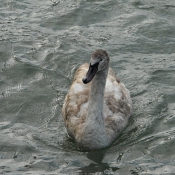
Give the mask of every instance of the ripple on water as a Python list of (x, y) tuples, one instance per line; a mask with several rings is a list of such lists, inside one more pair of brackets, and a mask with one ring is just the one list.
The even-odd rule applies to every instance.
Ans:
[[(175, 1), (130, 0), (122, 1), (93, 1), (93, 6), (91, 1), (31, 1), (21, 0), (13, 1), (7, 0), (0, 3), (0, 31), (0, 113), (0, 172), (7, 174), (54, 174), (89, 173), (102, 172), (106, 174), (173, 174), (175, 170), (174, 156), (175, 128), (175, 107), (174, 103), (175, 95), (174, 67), (175, 63), (174, 44), (175, 25), (174, 17)], [(89, 61), (91, 52), (99, 47), (107, 50), (111, 59), (111, 66), (130, 91), (133, 100), (134, 112), (126, 128), (111, 146), (103, 150), (88, 152), (79, 150), (75, 142), (67, 137), (61, 114), (61, 108), (63, 100), (68, 90), (75, 71), (82, 63)]]

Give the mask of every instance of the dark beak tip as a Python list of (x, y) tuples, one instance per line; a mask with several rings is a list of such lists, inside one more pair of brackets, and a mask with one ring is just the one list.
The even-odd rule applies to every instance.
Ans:
[(87, 78), (83, 78), (82, 81), (84, 84), (85, 84), (89, 83), (87, 82)]
[(98, 70), (98, 64), (91, 65), (91, 63), (88, 70), (88, 71), (85, 76), (82, 80), (83, 83), (86, 84), (90, 82), (93, 78), (97, 72)]

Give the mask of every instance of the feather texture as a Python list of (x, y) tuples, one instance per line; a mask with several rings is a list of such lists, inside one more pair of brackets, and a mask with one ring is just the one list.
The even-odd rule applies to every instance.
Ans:
[[(93, 82), (86, 84), (83, 83), (82, 80), (85, 76), (88, 70), (89, 64), (85, 63), (77, 69), (74, 77), (73, 82), (67, 95), (64, 101), (62, 112), (65, 124), (69, 135), (78, 143), (80, 147), (83, 147), (89, 149), (97, 149), (105, 147), (112, 143), (114, 140), (124, 128), (127, 124), (130, 116), (132, 112), (132, 102), (129, 91), (125, 88), (124, 84), (120, 82), (119, 78), (117, 78), (112, 68), (108, 69), (106, 81), (104, 89), (104, 93), (102, 101), (102, 109), (96, 109), (94, 112), (102, 110), (101, 112), (102, 116), (102, 124), (99, 119), (99, 121), (92, 121), (98, 119), (98, 117), (95, 119), (87, 119), (88, 115), (89, 97), (90, 99), (91, 87)], [(92, 130), (88, 130), (89, 135), (85, 132), (87, 124), (89, 128), (93, 128)]]

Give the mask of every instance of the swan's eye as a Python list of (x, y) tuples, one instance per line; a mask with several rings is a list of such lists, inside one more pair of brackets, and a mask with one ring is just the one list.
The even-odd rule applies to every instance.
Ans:
[(99, 60), (102, 61), (102, 59)]

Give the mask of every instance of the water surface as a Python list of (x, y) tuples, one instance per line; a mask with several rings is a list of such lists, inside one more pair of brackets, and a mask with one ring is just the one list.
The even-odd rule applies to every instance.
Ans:
[[(81, 173), (119, 174), (123, 175), (130, 174), (138, 175), (151, 174), (173, 174), (175, 170), (175, 80), (175, 7), (175, 1), (167, 0), (117, 0), (92, 1), (88, 0), (64, 0), (29, 0), (0, 0), (0, 174), (62, 174)], [(111, 59), (111, 66), (130, 91), (134, 106), (134, 111), (127, 127), (110, 147), (96, 152), (83, 152), (79, 150), (75, 143), (67, 137), (61, 114), (61, 109), (64, 98), (69, 88), (76, 69), (82, 64), (89, 61), (91, 52), (99, 48), (107, 50)]]

